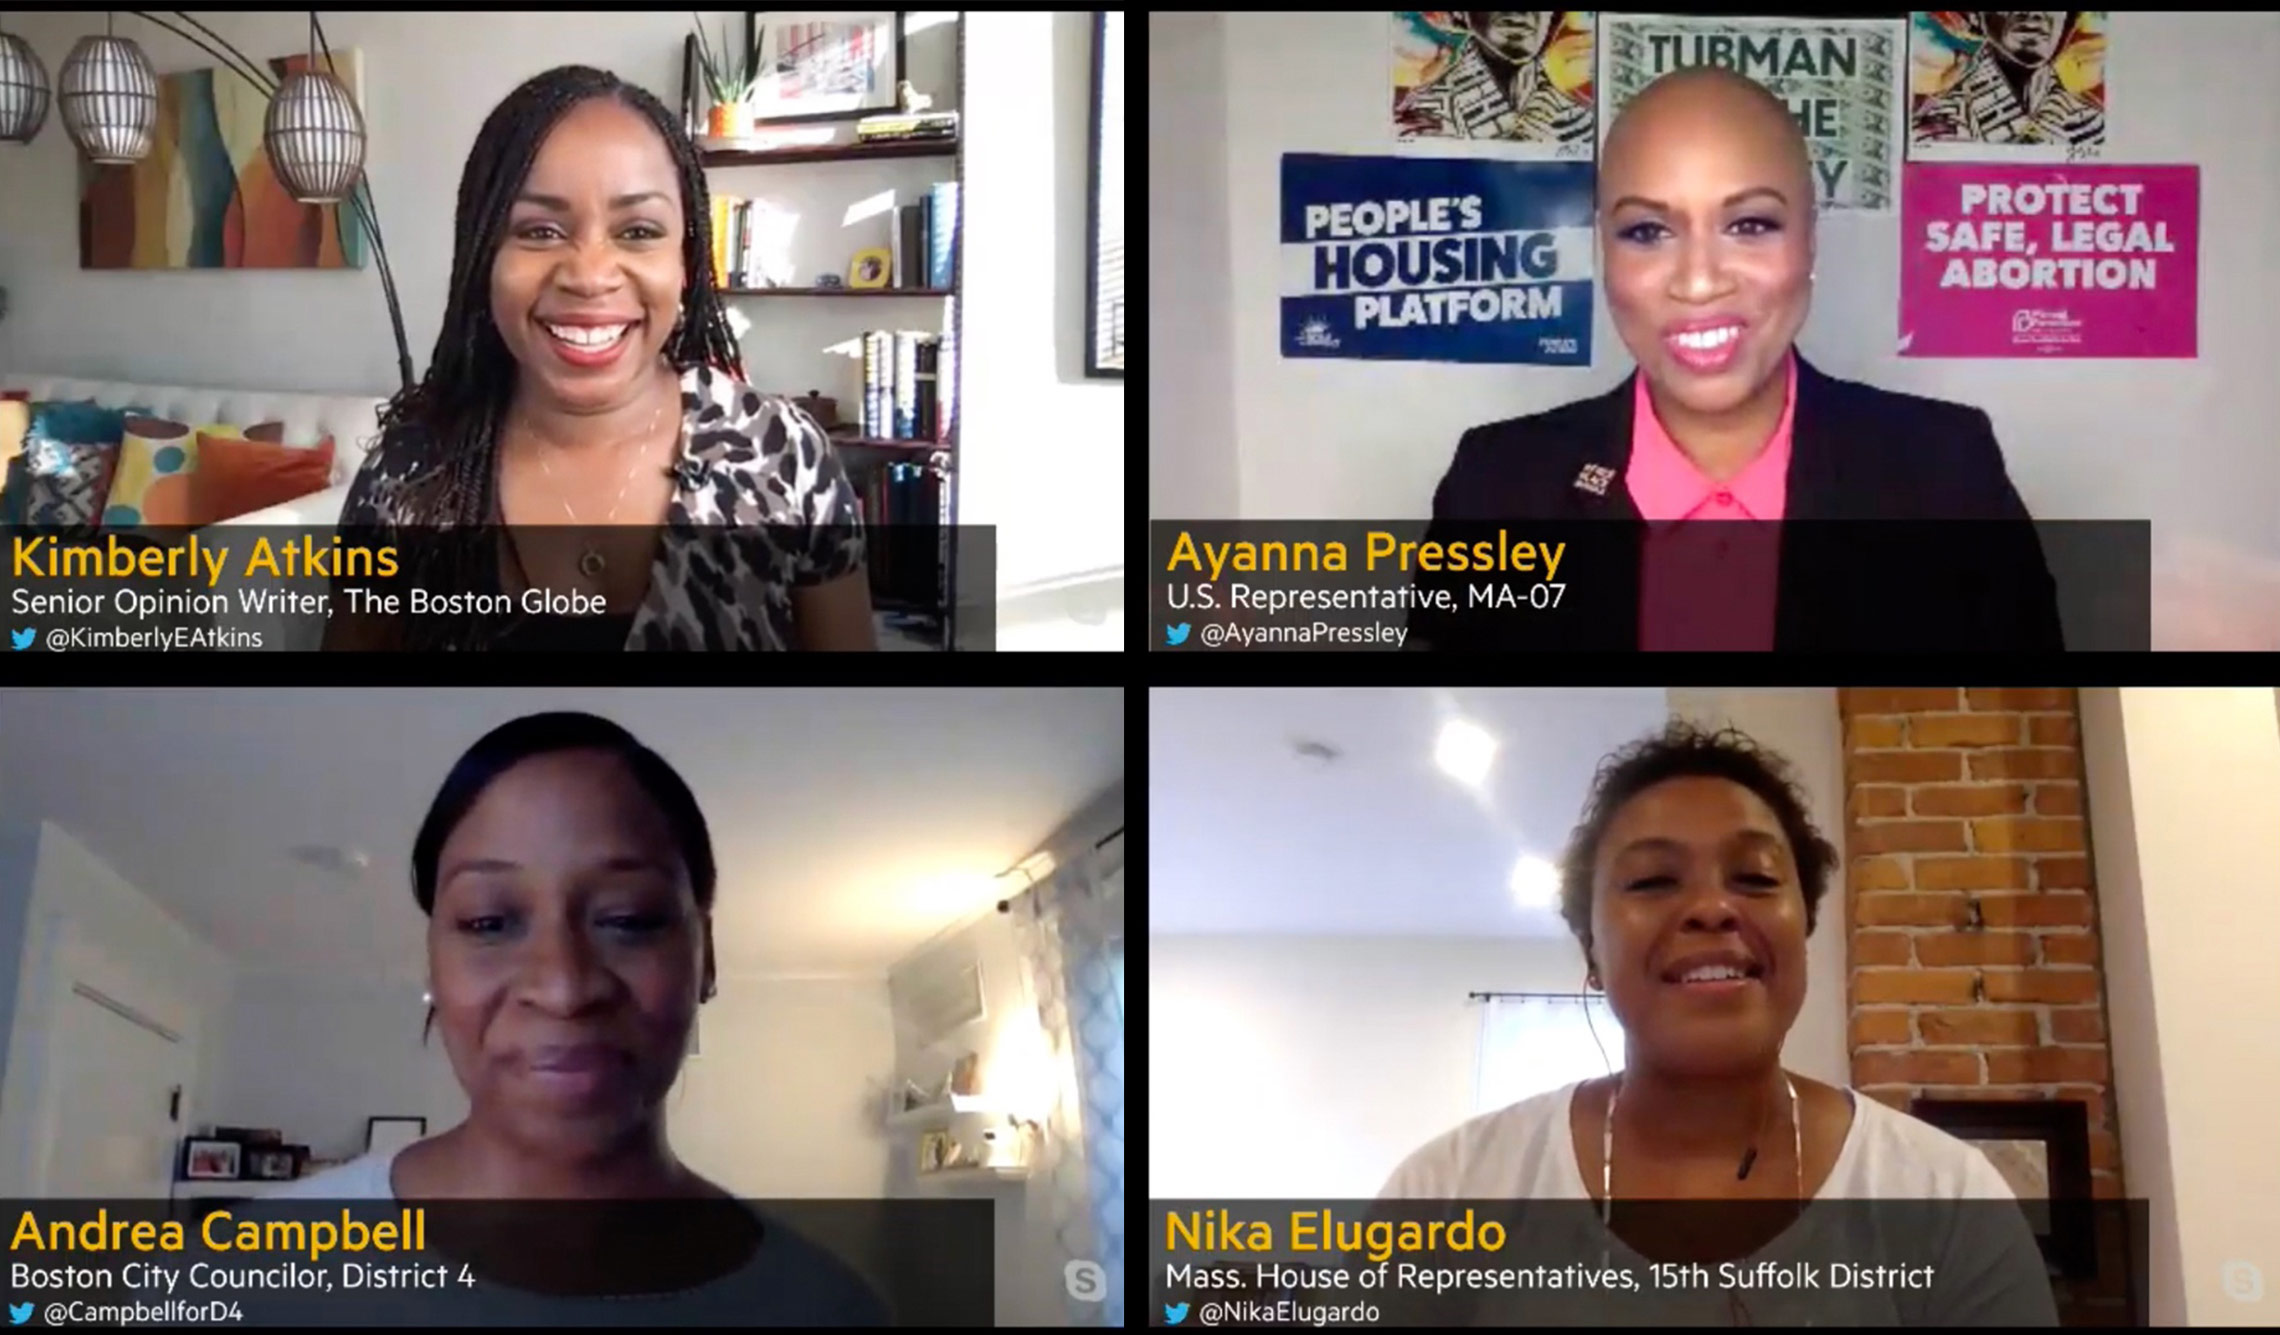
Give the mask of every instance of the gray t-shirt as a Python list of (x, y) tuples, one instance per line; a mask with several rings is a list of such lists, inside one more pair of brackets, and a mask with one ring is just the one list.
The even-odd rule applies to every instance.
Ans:
[[(533, 1293), (486, 1282), (471, 1289), (454, 1282), (439, 1290), (404, 1289), (315, 1292), (247, 1290), (242, 1296), (248, 1319), (321, 1325), (431, 1325), (452, 1322), (500, 1325), (638, 1326), (733, 1325), (861, 1326), (891, 1324), (887, 1304), (850, 1266), (781, 1223), (758, 1213), (764, 1239), (745, 1266), (712, 1282), (677, 1293), (603, 1297), (566, 1297)], [(383, 1202), (392, 1201), (392, 1153), (370, 1155), (263, 1193), (262, 1199), (232, 1210), (237, 1219), (260, 1221), (270, 1201)], [(379, 1256), (373, 1265), (417, 1264), (414, 1258)]]

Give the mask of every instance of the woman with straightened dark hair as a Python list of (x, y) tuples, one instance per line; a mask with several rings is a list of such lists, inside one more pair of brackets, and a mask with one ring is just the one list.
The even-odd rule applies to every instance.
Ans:
[[(1625, 1067), (1477, 1117), (1427, 1143), (1397, 1167), (1383, 1193), (1388, 1198), (1590, 1201), (1590, 1214), (1557, 1215), (1581, 1230), (1561, 1241), (1593, 1264), (1604, 1254), (1647, 1281), (1651, 1261), (1695, 1260), (1712, 1276), (1770, 1261), (1925, 1262), (1887, 1284), (1786, 1289), (1720, 1283), (1620, 1297), (1582, 1293), (1581, 1322), (2056, 1325), (2055, 1303), (2034, 1238), (2007, 1182), (1978, 1149), (1886, 1103), (1784, 1070), (1781, 1049), (1806, 997), (1806, 942), (1839, 863), (1784, 760), (1738, 732), (1676, 722), (1603, 762), (1562, 860), (1561, 912), (1580, 944), (1589, 990), (1603, 992), (1625, 1040)], [(1807, 1212), (1808, 1202), (1907, 1202), (1883, 1214), (1848, 1206)], [(1900, 1220), (1903, 1239), (1859, 1230)], [(1649, 1202), (1722, 1202), (1720, 1206), (1671, 1210)]]
[(688, 1051), (699, 1007), (714, 996), (716, 973), (711, 914), (718, 875), (706, 822), (692, 791), (666, 760), (612, 721), (581, 713), (540, 713), (510, 721), (480, 738), (450, 770), (419, 829), (412, 853), (413, 890), (428, 920), (428, 1030), (439, 1037), (470, 1105), (460, 1125), (396, 1151), (370, 1154), (272, 1193), (269, 1199), (424, 1202), (610, 1201), (642, 1211), (431, 1209), (431, 1248), (474, 1261), (497, 1311), (571, 1325), (592, 1318), (592, 1299), (608, 1297), (613, 1321), (665, 1326), (739, 1315), (738, 1324), (873, 1324), (885, 1311), (867, 1285), (830, 1254), (750, 1210), (678, 1158), (668, 1142), (664, 1107)]
[[(507, 615), (378, 615), (334, 592), (328, 648), (741, 649), (872, 649), (875, 645), (856, 495), (829, 439), (805, 412), (746, 383), (740, 351), (713, 281), (707, 184), (687, 132), (652, 94), (603, 70), (569, 65), (541, 73), (511, 92), (483, 123), (460, 180), (452, 284), (427, 376), (383, 409), (381, 437), (354, 481), (340, 524), (363, 545), (396, 545), (404, 583), (387, 591), (505, 596)], [(554, 601), (525, 601), (530, 590), (551, 592)]]

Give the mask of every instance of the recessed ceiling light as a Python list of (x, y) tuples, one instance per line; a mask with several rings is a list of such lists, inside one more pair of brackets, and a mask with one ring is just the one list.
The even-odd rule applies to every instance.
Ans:
[(1557, 869), (1548, 860), (1535, 856), (1522, 856), (1515, 864), (1509, 877), (1509, 885), (1517, 904), (1532, 909), (1549, 907), (1557, 902), (1559, 891), (1559, 877)]
[(1462, 784), (1476, 787), (1484, 781), (1493, 764), (1497, 749), (1496, 739), (1482, 729), (1462, 719), (1451, 719), (1443, 724), (1435, 745), (1435, 760), (1442, 770)]
[(371, 854), (354, 847), (322, 845), (298, 845), (289, 850), (290, 855), (296, 862), (346, 877), (356, 877), (369, 869), (372, 861)]

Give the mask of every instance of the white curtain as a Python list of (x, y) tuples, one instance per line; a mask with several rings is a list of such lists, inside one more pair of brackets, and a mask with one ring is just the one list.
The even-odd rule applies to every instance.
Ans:
[(1625, 1038), (1601, 996), (1490, 996), (1482, 1007), (1474, 1106), (1476, 1114), (1488, 1112), (1576, 1081), (1623, 1069)]
[(1069, 1324), (1123, 1326), (1124, 1190), (1124, 958), (1123, 841), (1118, 835), (1083, 859), (1074, 860), (1016, 899), (1015, 921), (1040, 1020), (1050, 1051), (1057, 1089), (1032, 1183), (1032, 1198), (1046, 1209), (1058, 1253), (1052, 1270), (1057, 1279), (1069, 1261), (1093, 1262), (1106, 1274), (1106, 1293), (1093, 1302), (1068, 1295)]

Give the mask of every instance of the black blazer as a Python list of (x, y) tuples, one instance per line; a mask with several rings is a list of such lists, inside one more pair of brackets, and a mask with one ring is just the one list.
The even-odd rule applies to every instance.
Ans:
[[(1781, 528), (1775, 642), (1779, 652), (2056, 652), (2063, 649), (2053, 581), (2027, 510), (2010, 481), (1987, 414), (1967, 406), (1877, 389), (1823, 375), (1800, 356), (1784, 515)], [(1640, 543), (1647, 529), (1624, 483), (1633, 427), (1636, 372), (1608, 394), (1468, 430), (1435, 494), (1429, 541), (1478, 542), (1505, 526), (1517, 542), (1534, 522), (1556, 536), (1579, 535), (1575, 579), (1554, 616), (1506, 612), (1412, 617), (1413, 637), (1433, 649), (1638, 649)], [(1419, 576), (1450, 588), (1461, 607), (1468, 575)]]

